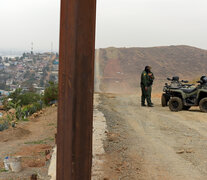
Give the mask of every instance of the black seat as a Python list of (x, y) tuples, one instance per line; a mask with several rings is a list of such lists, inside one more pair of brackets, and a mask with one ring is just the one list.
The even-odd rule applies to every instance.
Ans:
[(181, 90), (185, 93), (191, 93), (197, 90), (197, 88), (181, 88)]

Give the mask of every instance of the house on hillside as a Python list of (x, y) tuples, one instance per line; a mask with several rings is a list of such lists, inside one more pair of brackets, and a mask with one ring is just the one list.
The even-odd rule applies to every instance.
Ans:
[(3, 70), (4, 68), (4, 64), (0, 64), (0, 70)]

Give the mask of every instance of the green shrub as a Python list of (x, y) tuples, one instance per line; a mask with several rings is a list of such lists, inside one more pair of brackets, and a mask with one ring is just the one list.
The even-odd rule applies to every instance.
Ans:
[(50, 105), (48, 104), (52, 101), (56, 101), (58, 98), (58, 84), (53, 82), (49, 82), (49, 86), (46, 88), (44, 93), (43, 100), (46, 105)]
[(42, 103), (40, 102), (35, 102), (35, 103), (28, 105), (24, 106), (22, 109), (22, 111), (26, 118), (27, 117), (30, 115), (31, 115), (36, 112), (41, 110), (43, 107)]
[(11, 102), (15, 104), (15, 103), (19, 102), (19, 103), (21, 106), (31, 104), (33, 103), (41, 100), (41, 95), (38, 94), (34, 92), (24, 92), (20, 89), (16, 89), (14, 92), (9, 95), (7, 99), (11, 98), (12, 99)]
[[(16, 109), (15, 105), (20, 105), (21, 107), (27, 105), (38, 102), (40, 102), (42, 98), (41, 95), (34, 92), (24, 92), (20, 89), (16, 89), (16, 90), (9, 95), (9, 96), (4, 98), (3, 103), (5, 109), (15, 108)], [(7, 101), (10, 99), (11, 99), (11, 101)]]
[(0, 131), (2, 131), (6, 129), (8, 129), (9, 125), (9, 122), (5, 120), (3, 123), (0, 123)]
[(18, 99), (21, 101), (21, 105), (26, 105), (31, 104), (37, 102), (41, 100), (41, 95), (38, 94), (33, 92), (26, 92), (26, 93), (19, 95)]
[(22, 90), (23, 89), (19, 88), (17, 89), (8, 96), (8, 100), (10, 97), (12, 99), (12, 103), (17, 103), (19, 101), (19, 97), (22, 93)]
[[(8, 110), (12, 108), (16, 110), (15, 116), (17, 120), (24, 120), (30, 115), (42, 109), (42, 104), (41, 95), (38, 94), (34, 92), (24, 92), (20, 89), (17, 89), (6, 98), (5, 98), (3, 103), (6, 110)], [(8, 99), (10, 98), (11, 100)]]

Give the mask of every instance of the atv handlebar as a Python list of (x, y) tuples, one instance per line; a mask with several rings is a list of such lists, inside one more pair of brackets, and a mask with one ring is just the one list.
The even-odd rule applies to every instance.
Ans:
[(183, 86), (190, 86), (188, 87), (193, 86), (196, 84), (186, 84)]
[[(180, 80), (182, 81), (177, 81), (183, 83), (188, 83), (190, 81), (184, 80)], [(167, 80), (171, 81), (175, 81), (173, 79), (169, 78), (167, 78)]]
[(190, 81), (185, 80), (181, 80), (182, 83), (188, 83)]

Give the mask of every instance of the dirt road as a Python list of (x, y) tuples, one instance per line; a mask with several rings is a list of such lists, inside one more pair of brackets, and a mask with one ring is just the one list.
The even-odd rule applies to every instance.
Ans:
[(190, 111), (174, 112), (169, 111), (168, 107), (163, 108), (160, 104), (160, 100), (156, 98), (153, 99), (155, 106), (154, 108), (144, 107), (140, 107), (140, 98), (136, 95), (117, 95), (110, 94), (106, 95), (101, 95), (101, 102), (98, 108), (105, 116), (107, 125), (107, 138), (104, 143), (104, 146), (106, 154), (106, 160), (103, 167), (105, 176), (102, 178), (113, 180), (123, 179), (128, 180), (153, 180), (203, 180), (207, 179), (207, 114), (199, 112), (199, 109), (193, 107)]

